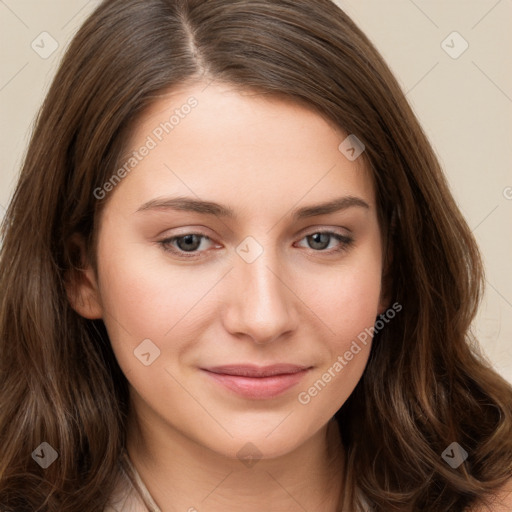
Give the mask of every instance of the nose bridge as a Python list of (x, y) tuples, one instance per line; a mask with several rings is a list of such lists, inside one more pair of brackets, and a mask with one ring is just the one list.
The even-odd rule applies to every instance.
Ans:
[(286, 277), (276, 249), (270, 246), (270, 242), (265, 246), (252, 237), (247, 237), (236, 249), (235, 269), (234, 276), (236, 283), (231, 305), (233, 315), (232, 319), (233, 323), (231, 327), (240, 333), (249, 334), (255, 342), (262, 343), (272, 341), (292, 328), (293, 310), (293, 295), (286, 285)]

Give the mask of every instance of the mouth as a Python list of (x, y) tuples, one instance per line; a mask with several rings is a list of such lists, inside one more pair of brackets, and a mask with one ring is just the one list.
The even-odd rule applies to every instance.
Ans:
[(278, 364), (274, 365), (261, 367), (253, 365), (232, 365), (203, 368), (202, 371), (214, 382), (218, 384), (240, 396), (250, 399), (269, 399), (274, 398), (284, 393), (291, 388), (297, 385), (311, 368), (310, 367), (288, 364)]

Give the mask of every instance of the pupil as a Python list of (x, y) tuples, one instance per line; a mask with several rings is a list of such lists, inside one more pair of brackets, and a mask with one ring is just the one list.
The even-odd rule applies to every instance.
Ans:
[[(328, 246), (329, 235), (324, 233), (318, 233), (311, 235), (312, 240), (313, 238), (313, 245), (320, 244), (321, 247), (314, 247), (312, 248), (320, 249), (324, 249)], [(320, 242), (321, 237), (325, 237), (324, 242), (325, 243)], [(324, 244), (327, 242), (327, 245)]]
[[(180, 249), (187, 251), (188, 250), (193, 250), (197, 249), (198, 244), (196, 238), (195, 242), (197, 243), (194, 243), (194, 237), (198, 237), (195, 235), (187, 235), (178, 240), (178, 243), (180, 247)], [(179, 242), (184, 241), (186, 242), (183, 244)], [(192, 247), (190, 247), (190, 244), (192, 244)], [(183, 248), (182, 245), (186, 245)]]

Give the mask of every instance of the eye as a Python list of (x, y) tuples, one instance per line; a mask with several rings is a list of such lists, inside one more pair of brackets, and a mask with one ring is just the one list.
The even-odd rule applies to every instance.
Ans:
[[(335, 253), (348, 249), (353, 242), (353, 238), (330, 231), (319, 231), (307, 235), (302, 239), (307, 241), (309, 246), (316, 252), (324, 252), (328, 254)], [(338, 242), (338, 245), (333, 248), (332, 247), (328, 250), (330, 243), (333, 239)]]
[[(159, 244), (167, 251), (185, 257), (195, 257), (196, 254), (203, 240), (211, 241), (211, 239), (205, 235), (197, 233), (190, 233), (184, 235), (172, 237), (161, 241)], [(185, 254), (190, 252), (190, 255)]]

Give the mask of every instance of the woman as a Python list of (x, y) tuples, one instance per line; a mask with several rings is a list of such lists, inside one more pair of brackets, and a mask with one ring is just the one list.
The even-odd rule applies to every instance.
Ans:
[(4, 221), (1, 260), (0, 502), (3, 510), (94, 511), (130, 510), (403, 511), (509, 510), (512, 469), (512, 389), (480, 358), (468, 331), (480, 298), (483, 270), (476, 244), (451, 195), (434, 153), (391, 73), (371, 43), (340, 9), (328, 0), (107, 0), (93, 13), (72, 41), (42, 108), (17, 188)]

